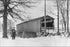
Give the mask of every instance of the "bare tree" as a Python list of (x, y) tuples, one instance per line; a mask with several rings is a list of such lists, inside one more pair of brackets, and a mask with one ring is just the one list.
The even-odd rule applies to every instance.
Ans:
[[(20, 10), (15, 8), (17, 7), (17, 8), (21, 6), (23, 6), (23, 8), (29, 8), (33, 7), (29, 4), (36, 3), (30, 0), (0, 0), (1, 4), (3, 8), (3, 9), (0, 10), (0, 13), (3, 14), (3, 38), (8, 38), (7, 33), (7, 18), (8, 14), (13, 18), (15, 18), (16, 15), (19, 19), (23, 21), (24, 19), (17, 13), (20, 12), (22, 11)], [(23, 16), (24, 16), (24, 15), (23, 14)], [(1, 15), (1, 17), (2, 17), (2, 16)], [(14, 15), (15, 15), (15, 16), (14, 16)]]
[(69, 33), (69, 0), (67, 0), (67, 30)]
[(59, 28), (59, 0), (56, 0), (57, 6), (57, 17), (58, 23), (57, 21), (58, 25), (57, 23), (58, 29), (58, 30), (57, 34), (60, 35)]
[[(61, 15), (63, 23), (65, 30), (66, 32), (66, 21), (67, 17), (66, 19), (67, 14), (66, 16), (67, 10), (66, 5), (67, 7), (66, 2), (66, 0), (54, 0), (53, 2), (57, 5), (52, 6), (57, 8), (57, 15), (50, 10), (50, 13), (56, 16), (57, 16), (57, 22), (58, 32), (57, 32), (60, 36), (59, 27), (59, 21), (60, 15)], [(68, 4), (69, 4), (69, 3), (68, 2)]]
[(65, 33), (66, 31), (66, 5), (65, 7), (66, 3), (65, 5), (66, 1), (65, 0), (61, 0), (60, 3), (60, 11), (62, 18), (64, 25)]
[[(59, 12), (58, 15), (60, 13), (61, 14), (64, 25), (65, 32), (69, 34), (69, 0), (59, 0), (60, 1), (56, 3), (59, 3), (57, 7), (58, 9), (59, 7)], [(59, 25), (58, 23), (58, 27), (59, 29)], [(55, 0), (57, 1), (59, 1), (57, 0)], [(59, 19), (59, 17), (57, 18)], [(60, 20), (58, 20), (58, 21), (59, 21)]]
[[(70, 34), (69, 31), (69, 0), (61, 0), (64, 2), (62, 3), (61, 4), (60, 9), (63, 19), (63, 20), (65, 26), (65, 30), (68, 35)], [(65, 14), (66, 14), (66, 15), (65, 16)]]

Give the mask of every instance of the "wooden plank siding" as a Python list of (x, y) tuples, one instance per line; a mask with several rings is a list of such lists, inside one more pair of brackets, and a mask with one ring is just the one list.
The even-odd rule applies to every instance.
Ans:
[(38, 20), (32, 21), (21, 24), (17, 26), (17, 31), (20, 32), (24, 31), (31, 32), (40, 32), (40, 19)]

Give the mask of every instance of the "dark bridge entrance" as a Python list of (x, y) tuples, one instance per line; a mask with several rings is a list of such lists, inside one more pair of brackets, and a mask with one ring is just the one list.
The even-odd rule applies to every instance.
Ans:
[(54, 27), (54, 19), (52, 17), (48, 16), (46, 16), (46, 22), (45, 21), (44, 23), (44, 17), (41, 21), (41, 28), (44, 28), (45, 26), (45, 24), (46, 23), (46, 29), (53, 29)]
[(45, 28), (45, 22), (46, 24), (46, 32), (50, 32), (51, 29), (53, 32), (54, 26), (54, 18), (50, 17), (51, 16), (46, 16), (46, 22), (44, 21), (44, 17), (41, 21), (41, 32), (44, 32)]

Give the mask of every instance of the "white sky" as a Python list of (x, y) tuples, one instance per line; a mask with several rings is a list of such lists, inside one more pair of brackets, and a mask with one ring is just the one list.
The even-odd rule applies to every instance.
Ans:
[[(44, 0), (42, 0), (38, 5), (37, 3), (37, 7), (31, 10), (30, 9), (31, 15), (33, 18), (34, 18), (42, 16), (44, 16)], [(47, 1), (46, 4), (46, 15), (50, 13), (47, 12), (50, 10), (54, 11), (54, 14), (57, 14), (55, 12), (57, 11), (55, 7), (55, 11), (53, 8), (53, 2), (49, 1)]]

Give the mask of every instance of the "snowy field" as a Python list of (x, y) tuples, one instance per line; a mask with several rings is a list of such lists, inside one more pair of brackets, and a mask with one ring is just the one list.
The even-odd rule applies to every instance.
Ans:
[(22, 38), (16, 37), (15, 41), (14, 39), (13, 41), (10, 37), (7, 39), (2, 38), (2, 33), (0, 31), (0, 46), (70, 46), (70, 38), (63, 37), (57, 36), (45, 37), (32, 38)]

